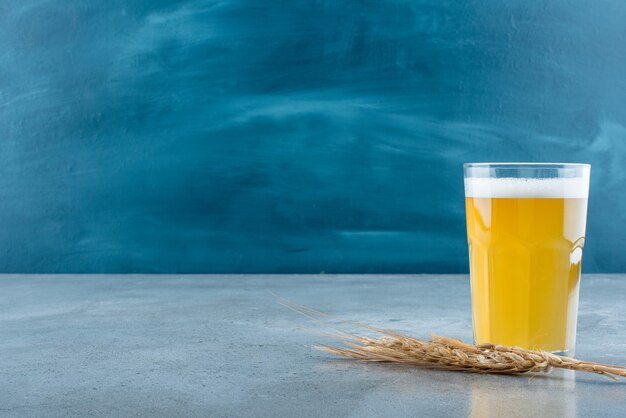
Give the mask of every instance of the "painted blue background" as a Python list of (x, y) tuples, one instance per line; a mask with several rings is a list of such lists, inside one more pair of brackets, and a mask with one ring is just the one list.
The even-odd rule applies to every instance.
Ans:
[(622, 1), (341, 1), (331, 0), (43, 1), (3, 0), (0, 9), (0, 272), (467, 272), (461, 162), (474, 161), (572, 161), (593, 163), (585, 271), (626, 271), (626, 4)]

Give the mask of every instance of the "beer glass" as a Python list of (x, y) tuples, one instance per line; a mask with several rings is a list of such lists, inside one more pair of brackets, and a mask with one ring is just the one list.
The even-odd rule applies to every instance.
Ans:
[(474, 338), (476, 343), (493, 343), (547, 351), (572, 356), (575, 344), (582, 251), (584, 245), (590, 170), (590, 164), (518, 163), (473, 163), (464, 165), (467, 233), (468, 237)]

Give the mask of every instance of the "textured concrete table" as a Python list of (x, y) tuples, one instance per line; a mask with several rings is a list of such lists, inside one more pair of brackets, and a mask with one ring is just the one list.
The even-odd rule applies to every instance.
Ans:
[[(274, 294), (343, 317), (427, 337), (431, 331), (471, 341), (468, 279), (462, 276), (8, 276), (0, 276), (0, 416), (206, 416), (215, 417), (452, 416), (493, 417), (506, 416), (624, 416), (626, 412), (626, 383), (616, 383), (600, 376), (566, 373), (528, 377), (483, 376), (341, 360), (311, 350), (310, 346), (325, 339), (313, 332), (319, 325), (277, 304)], [(577, 355), (585, 359), (626, 364), (626, 276), (585, 276), (582, 285)]]

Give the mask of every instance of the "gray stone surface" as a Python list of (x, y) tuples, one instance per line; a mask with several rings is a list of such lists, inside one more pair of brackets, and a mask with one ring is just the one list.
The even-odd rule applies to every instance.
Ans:
[[(340, 360), (310, 349), (313, 343), (328, 341), (316, 332), (324, 327), (277, 304), (275, 295), (343, 317), (426, 337), (431, 332), (472, 340), (467, 276), (201, 276), (32, 276), (0, 275), (0, 415), (12, 417), (111, 416), (203, 416), (218, 417), (446, 416), (497, 417), (623, 416), (626, 411), (626, 383), (616, 383), (599, 376), (565, 373), (528, 377), (482, 376)], [(626, 365), (626, 275), (584, 276), (581, 297), (577, 357)]]

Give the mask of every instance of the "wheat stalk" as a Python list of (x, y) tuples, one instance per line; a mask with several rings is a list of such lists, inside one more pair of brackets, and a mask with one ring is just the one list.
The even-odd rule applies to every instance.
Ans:
[(490, 344), (467, 344), (460, 340), (441, 336), (433, 336), (431, 340), (422, 340), (385, 330), (381, 330), (385, 336), (377, 339), (357, 335), (341, 336), (347, 347), (336, 347), (324, 345), (316, 346), (316, 349), (344, 357), (352, 358), (368, 362), (387, 362), (408, 364), (421, 367), (477, 373), (504, 374), (518, 374), (538, 372), (549, 372), (554, 368), (560, 368), (600, 374), (616, 380), (617, 376), (626, 377), (626, 370), (619, 366), (583, 361), (538, 350), (528, 350), (521, 348)]
[(554, 368), (566, 369), (599, 374), (615, 380), (619, 377), (626, 377), (626, 369), (621, 366), (583, 361), (538, 350), (529, 350), (521, 348), (492, 344), (467, 344), (460, 340), (441, 336), (432, 336), (431, 340), (422, 340), (391, 331), (374, 327), (356, 322), (337, 319), (321, 312), (281, 300), (281, 304), (306, 316), (313, 318), (324, 317), (373, 331), (383, 336), (374, 338), (346, 332), (338, 329), (331, 336), (343, 341), (345, 347), (337, 347), (326, 345), (320, 345), (313, 347), (319, 350), (343, 357), (356, 359), (367, 362), (385, 362), (406, 364), (428, 368), (476, 373), (502, 374), (547, 373)]

